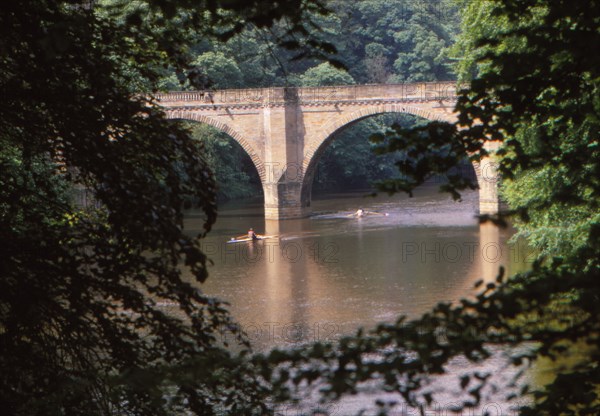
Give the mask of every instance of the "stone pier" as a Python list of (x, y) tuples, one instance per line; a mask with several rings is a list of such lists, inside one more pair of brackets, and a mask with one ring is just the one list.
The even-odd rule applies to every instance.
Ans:
[[(242, 146), (253, 161), (261, 180), (264, 192), (266, 219), (298, 218), (309, 214), (312, 183), (319, 158), (333, 139), (334, 133), (352, 123), (371, 116), (387, 113), (406, 113), (432, 120), (455, 121), (457, 116), (453, 113), (456, 97), (456, 82), (435, 82), (382, 85), (360, 85), (325, 87), (297, 87), (206, 91), (176, 92), (158, 95), (159, 102), (170, 118), (192, 120), (208, 124), (228, 134)], [(498, 177), (494, 162), (490, 157), (474, 166), (480, 188), (480, 212), (488, 214), (497, 213), (500, 207), (498, 196)]]

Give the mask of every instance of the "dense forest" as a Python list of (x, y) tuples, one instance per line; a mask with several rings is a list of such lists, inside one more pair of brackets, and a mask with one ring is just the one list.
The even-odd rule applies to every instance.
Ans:
[[(339, 0), (331, 0), (325, 3), (333, 12), (327, 16), (313, 16), (318, 27), (313, 27), (311, 34), (331, 43), (337, 51), (335, 58), (342, 66), (338, 69), (328, 62), (306, 55), (293, 60), (297, 54), (275, 43), (275, 38), (285, 28), (280, 24), (268, 29), (252, 29), (236, 36), (225, 43), (203, 40), (192, 48), (195, 69), (208, 88), (218, 89), (281, 86), (316, 86), (449, 80), (456, 79), (448, 53), (459, 30), (458, 7), (451, 1), (434, 2), (406, 0), (391, 1), (369, 0), (354, 2)], [(382, 115), (363, 120), (336, 133), (336, 138), (324, 153), (318, 166), (313, 186), (314, 192), (336, 190), (369, 189), (376, 182), (396, 175), (397, 170), (394, 164), (400, 155), (375, 155), (368, 139), (372, 133), (383, 130), (397, 122), (407, 127), (423, 121), (407, 115)], [(242, 148), (225, 134), (204, 126), (192, 126), (195, 135), (205, 146), (211, 168), (215, 171), (221, 200), (261, 195), (262, 188), (254, 167)], [(184, 78), (179, 79), (173, 72), (162, 81), (162, 87), (167, 90), (191, 88)]]
[[(456, 0), (448, 10), (444, 1), (365, 1), (177, 0), (28, 0), (5, 2), (0, 13), (0, 341), (0, 410), (13, 416), (74, 416), (272, 415), (278, 403), (291, 403), (309, 388), (324, 401), (336, 401), (365, 390), (397, 393), (416, 413), (425, 414), (444, 392), (457, 398), (456, 411), (471, 410), (484, 403), (490, 392), (516, 391), (506, 397), (523, 416), (600, 415), (600, 87), (600, 2), (555, 0)], [(419, 157), (405, 161), (404, 177), (391, 177), (385, 185), (389, 191), (410, 191), (425, 181), (437, 166), (456, 167), (468, 156), (473, 162), (489, 156), (485, 143), (501, 144), (495, 155), (510, 211), (479, 220), (505, 224), (508, 215), (539, 253), (529, 270), (508, 276), (499, 268), (496, 280), (476, 283), (477, 295), (453, 304), (441, 303), (416, 319), (403, 318), (336, 340), (255, 355), (248, 339), (222, 302), (199, 289), (208, 276), (208, 260), (199, 243), (217, 220), (216, 186), (209, 162), (231, 148), (214, 137), (212, 150), (200, 136), (215, 135), (200, 125), (194, 141), (188, 127), (168, 119), (148, 94), (173, 87), (204, 88), (226, 82), (241, 86), (351, 82), (390, 82), (452, 78), (446, 57), (455, 57), (457, 75), (469, 82), (456, 101), (457, 123), (398, 124), (378, 135), (382, 153), (411, 152)], [(514, 377), (493, 384), (490, 373), (479, 369), (501, 348)], [(185, 233), (183, 205), (188, 200), (197, 201), (202, 230), (196, 237)], [(540, 362), (550, 363), (550, 377), (536, 384), (523, 376)], [(95, 203), (82, 206), (71, 198), (74, 185), (88, 190)], [(453, 194), (476, 185), (455, 176), (442, 189)], [(432, 376), (447, 376), (447, 392), (428, 389)], [(398, 411), (397, 403), (377, 402), (380, 415)], [(469, 362), (461, 372), (449, 373), (449, 364)], [(333, 182), (340, 172), (322, 173)], [(346, 65), (347, 71), (337, 70), (335, 59)], [(222, 343), (224, 333), (237, 348)]]

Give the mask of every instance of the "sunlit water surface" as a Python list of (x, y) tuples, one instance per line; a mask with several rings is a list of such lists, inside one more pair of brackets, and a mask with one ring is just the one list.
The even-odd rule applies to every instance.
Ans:
[[(478, 192), (465, 193), (461, 202), (455, 202), (432, 186), (421, 189), (412, 199), (404, 195), (365, 197), (363, 193), (334, 195), (312, 201), (312, 215), (307, 218), (277, 222), (264, 219), (262, 201), (227, 204), (220, 207), (218, 221), (203, 242), (203, 248), (215, 264), (209, 267), (210, 277), (201, 290), (230, 303), (230, 311), (246, 331), (258, 352), (277, 347), (287, 348), (314, 341), (331, 341), (355, 332), (359, 327), (372, 328), (378, 322), (393, 322), (401, 315), (416, 318), (440, 302), (454, 302), (475, 294), (474, 284), (479, 280), (494, 281), (502, 264), (509, 273), (524, 269), (528, 261), (527, 253), (507, 243), (511, 230), (501, 230), (490, 224), (480, 225), (477, 220)], [(374, 392), (360, 394), (336, 403), (322, 405), (332, 414), (349, 415), (373, 404)], [(514, 413), (503, 399), (506, 392), (496, 392), (488, 397), (486, 402), (471, 414), (509, 415)], [(428, 414), (445, 415), (460, 396), (458, 391), (437, 395), (438, 407), (431, 406)], [(261, 242), (228, 244), (229, 239), (246, 233), (250, 226), (259, 234), (278, 236)], [(465, 362), (457, 360), (449, 371), (449, 376), (436, 379), (438, 387), (455, 386)], [(491, 372), (500, 380), (511, 375), (503, 370), (503, 358), (500, 352), (481, 369)], [(189, 211), (186, 217), (186, 231), (197, 234), (202, 228), (201, 213)], [(392, 415), (419, 414), (416, 409), (398, 407)], [(359, 207), (374, 213), (361, 218), (351, 216)], [(301, 409), (284, 409), (282, 415), (303, 414)], [(378, 395), (389, 400), (394, 395)]]

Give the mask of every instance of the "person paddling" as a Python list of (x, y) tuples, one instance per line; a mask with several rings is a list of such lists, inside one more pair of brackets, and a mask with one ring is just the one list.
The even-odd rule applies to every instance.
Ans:
[(248, 232), (248, 238), (252, 239), (253, 240), (257, 240), (259, 239), (255, 232), (254, 233), (253, 228), (250, 228)]

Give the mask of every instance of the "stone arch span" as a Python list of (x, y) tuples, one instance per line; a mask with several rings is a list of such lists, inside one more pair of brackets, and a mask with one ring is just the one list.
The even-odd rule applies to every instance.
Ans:
[[(301, 202), (303, 206), (310, 206), (312, 190), (312, 184), (318, 163), (321, 156), (329, 145), (334, 139), (334, 134), (343, 128), (365, 119), (373, 116), (392, 113), (407, 114), (417, 116), (432, 121), (439, 121), (452, 122), (456, 121), (456, 117), (453, 113), (449, 113), (433, 111), (428, 108), (423, 108), (400, 103), (398, 104), (383, 104), (375, 106), (371, 106), (336, 117), (322, 127), (318, 135), (304, 154), (303, 163), (303, 172), (304, 174), (301, 191)], [(479, 162), (471, 162), (480, 190), (480, 201), (482, 198), (481, 191), (485, 182), (481, 174), (482, 170)]]
[[(228, 134), (241, 146), (251, 159), (261, 179), (265, 201), (265, 218), (278, 219), (296, 218), (308, 215), (312, 184), (318, 160), (324, 150), (333, 138), (333, 134), (345, 126), (374, 115), (390, 113), (410, 114), (430, 120), (456, 122), (456, 115), (452, 110), (456, 95), (456, 86), (454, 82), (440, 83), (412, 83), (396, 85), (374, 85), (287, 89), (274, 87), (252, 90), (222, 90), (210, 92), (175, 92), (157, 95), (159, 103), (169, 118), (202, 122)], [(491, 156), (483, 158), (474, 166), (479, 186), (480, 213), (495, 213), (499, 212), (498, 185), (499, 179), (493, 157), (494, 143), (486, 141), (484, 146), (493, 152)]]
[(243, 135), (229, 125), (206, 115), (199, 114), (192, 111), (180, 111), (166, 111), (167, 117), (171, 119), (178, 119), (195, 121), (209, 125), (227, 134), (235, 140), (246, 152), (252, 161), (258, 173), (262, 184), (264, 185), (266, 177), (265, 167), (263, 162), (257, 152), (244, 137)]

